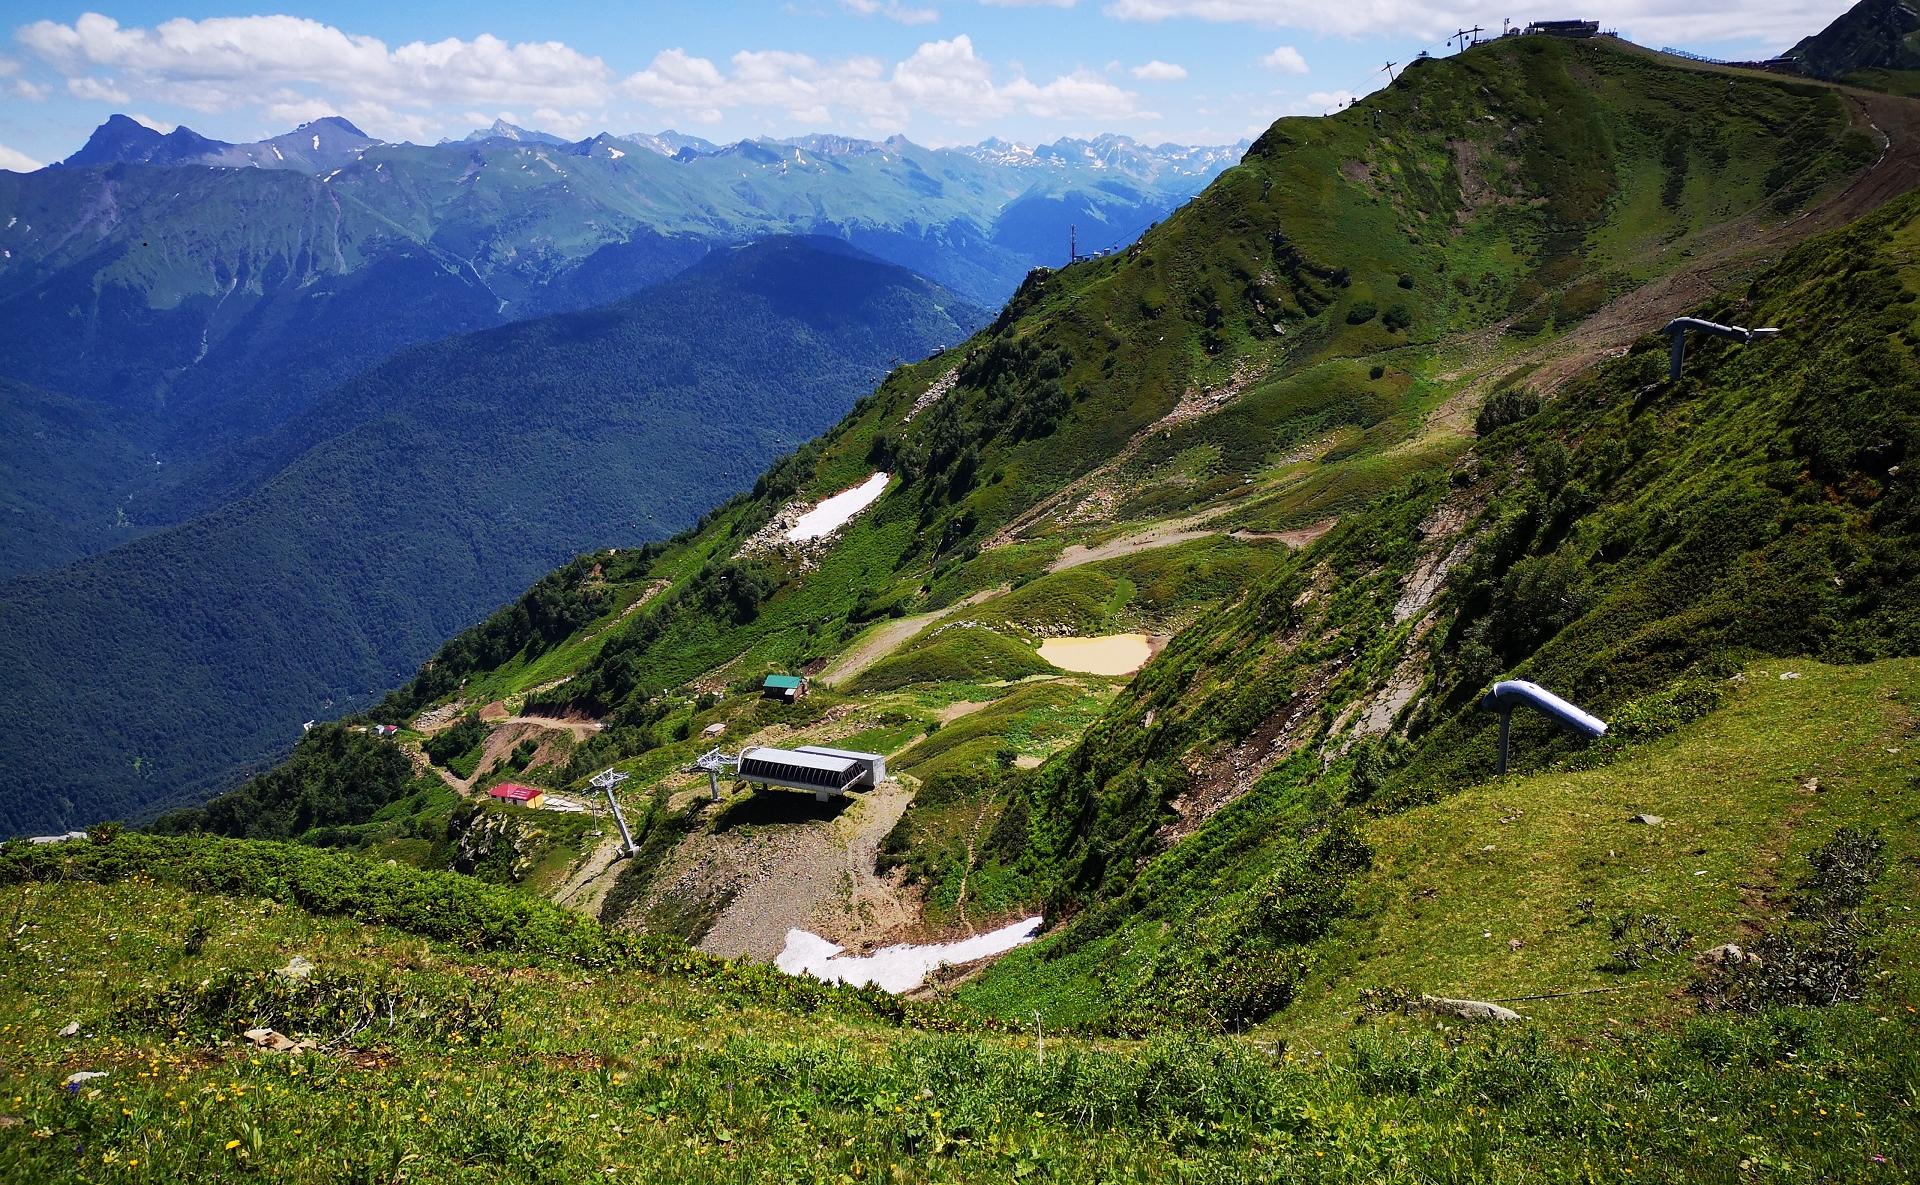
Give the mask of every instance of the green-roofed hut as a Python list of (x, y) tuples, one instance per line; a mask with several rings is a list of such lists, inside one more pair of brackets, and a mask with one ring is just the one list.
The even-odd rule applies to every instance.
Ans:
[(762, 686), (762, 698), (776, 699), (793, 702), (804, 696), (807, 691), (807, 680), (801, 676), (785, 674), (772, 674), (765, 677)]

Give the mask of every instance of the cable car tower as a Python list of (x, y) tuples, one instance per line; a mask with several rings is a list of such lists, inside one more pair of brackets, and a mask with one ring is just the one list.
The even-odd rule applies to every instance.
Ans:
[(695, 759), (693, 768), (706, 772), (709, 778), (711, 801), (716, 802), (720, 801), (720, 774), (730, 768), (737, 770), (740, 763), (740, 755), (727, 755), (717, 746)]
[(615, 788), (629, 779), (630, 775), (610, 768), (593, 777), (589, 783), (602, 791), (621, 835), (624, 855), (631, 856), (637, 854), (637, 849), (631, 837), (630, 831), (614, 793)]

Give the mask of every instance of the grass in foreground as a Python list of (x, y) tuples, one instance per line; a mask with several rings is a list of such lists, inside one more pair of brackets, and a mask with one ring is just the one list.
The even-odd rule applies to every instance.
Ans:
[[(1869, 1004), (1693, 1022), (1673, 1031), (1607, 1030), (1578, 1045), (1554, 1045), (1536, 1031), (1469, 1031), (1392, 1018), (1362, 1029), (1334, 1056), (1304, 1056), (1273, 1046), (1172, 1034), (1137, 1044), (1048, 1039), (1043, 1060), (1031, 1036), (959, 1035), (889, 1028), (829, 999), (804, 1014), (711, 979), (699, 983), (643, 970), (583, 969), (516, 954), (466, 955), (400, 930), (317, 916), (266, 900), (198, 894), (139, 878), (112, 884), (36, 882), (0, 890), (0, 915), (12, 919), (0, 957), (0, 1175), (10, 1180), (581, 1180), (606, 1174), (656, 1181), (1272, 1181), (1899, 1180), (1920, 1137), (1920, 1029), (1911, 1013)], [(258, 1024), (321, 1042), (310, 1054), (265, 1053), (239, 1035)], [(298, 984), (274, 973), (297, 953), (319, 968)], [(62, 1087), (76, 1070), (107, 1076)]]

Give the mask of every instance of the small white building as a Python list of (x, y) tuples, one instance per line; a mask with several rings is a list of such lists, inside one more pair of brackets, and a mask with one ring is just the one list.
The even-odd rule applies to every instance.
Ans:
[(819, 801), (826, 801), (830, 795), (877, 786), (885, 772), (885, 758), (881, 755), (808, 746), (790, 750), (763, 746), (746, 748), (739, 757), (737, 775), (740, 780), (753, 784), (811, 790)]

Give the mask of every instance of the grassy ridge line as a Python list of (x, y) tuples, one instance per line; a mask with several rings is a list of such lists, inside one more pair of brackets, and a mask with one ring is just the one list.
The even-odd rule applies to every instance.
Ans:
[(535, 896), (459, 874), (423, 870), (295, 844), (196, 837), (170, 837), (104, 831), (105, 841), (36, 845), (16, 840), (0, 846), (0, 885), (86, 881), (110, 884), (145, 878), (197, 893), (269, 899), (316, 914), (389, 927), (474, 953), (496, 953), (577, 966), (675, 975), (692, 981), (733, 987), (764, 1004), (801, 1011), (840, 1011), (903, 1023), (911, 1019), (951, 1028), (932, 1011), (873, 989), (850, 989), (783, 974), (770, 967), (730, 962), (692, 950), (677, 941), (616, 931)]

